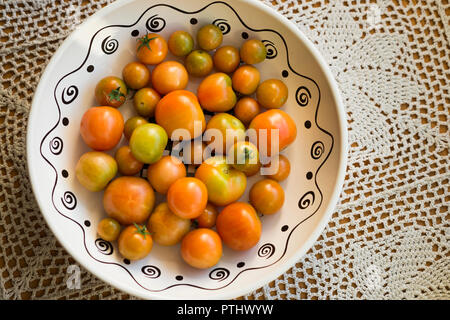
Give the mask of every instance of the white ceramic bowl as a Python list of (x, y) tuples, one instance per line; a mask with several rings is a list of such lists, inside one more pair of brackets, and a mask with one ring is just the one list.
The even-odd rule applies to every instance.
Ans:
[[(330, 216), (340, 193), (346, 166), (347, 140), (344, 111), (336, 84), (325, 62), (313, 45), (292, 23), (258, 1), (231, 0), (226, 2), (205, 0), (187, 1), (173, 1), (121, 0), (103, 8), (81, 25), (66, 39), (47, 66), (34, 96), (27, 134), (27, 158), (33, 190), (45, 219), (60, 242), (77, 261), (102, 280), (126, 292), (143, 298), (172, 299), (222, 299), (238, 297), (276, 278), (294, 264), (312, 245), (322, 231)], [(223, 257), (216, 267), (206, 270), (195, 270), (181, 260), (178, 246), (168, 248), (155, 245), (150, 255), (145, 259), (130, 263), (121, 257), (115, 244), (100, 240), (96, 234), (97, 223), (105, 216), (102, 206), (102, 194), (88, 192), (76, 180), (74, 170), (76, 162), (88, 148), (81, 139), (79, 132), (80, 120), (85, 110), (95, 105), (93, 90), (99, 80), (108, 75), (121, 75), (121, 70), (126, 63), (134, 60), (136, 39), (148, 32), (158, 32), (166, 38), (175, 30), (184, 29), (194, 34), (203, 24), (214, 23), (223, 30), (225, 44), (240, 46), (246, 38), (262, 39), (268, 50), (268, 59), (259, 65), (262, 79), (280, 78), (289, 86), (289, 98), (283, 109), (293, 117), (299, 130), (296, 141), (283, 152), (290, 160), (292, 168), (289, 178), (282, 183), (286, 193), (285, 203), (281, 211), (275, 215), (262, 217), (263, 231), (261, 239), (255, 247), (245, 252), (234, 252), (225, 247)], [(120, 108), (126, 119), (134, 113), (131, 102)], [(191, 83), (188, 88), (194, 91), (197, 83)], [(247, 185), (259, 178), (254, 176)], [(242, 199), (247, 201), (247, 192)]]

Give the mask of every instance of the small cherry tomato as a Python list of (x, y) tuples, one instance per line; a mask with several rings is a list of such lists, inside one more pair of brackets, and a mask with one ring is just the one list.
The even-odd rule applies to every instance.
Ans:
[(138, 90), (134, 96), (133, 100), (134, 106), (136, 111), (140, 116), (149, 118), (154, 116), (155, 109), (158, 102), (160, 101), (161, 97), (157, 91), (152, 88), (143, 88)]
[(161, 194), (166, 194), (171, 184), (177, 180), (186, 176), (186, 168), (180, 159), (173, 156), (168, 155), (163, 157), (158, 161), (150, 165), (147, 171), (147, 176), (148, 180), (156, 191)]
[(122, 146), (117, 150), (115, 154), (115, 158), (117, 162), (119, 172), (123, 175), (127, 175), (130, 176), (138, 174), (142, 169), (144, 164), (136, 159), (132, 154), (129, 146)]
[(274, 180), (270, 179), (264, 179), (255, 183), (251, 188), (249, 194), (249, 200), (256, 210), (264, 215), (268, 215), (273, 214), (279, 211), (283, 205), (285, 196), (284, 195), (284, 191), (280, 184)]
[(109, 241), (113, 241), (117, 240), (121, 230), (121, 226), (120, 226), (119, 222), (111, 218), (104, 218), (99, 222), (97, 230), (98, 235), (104, 240)]
[(181, 245), (181, 256), (186, 263), (195, 268), (202, 269), (210, 268), (218, 263), (222, 255), (222, 242), (218, 234), (213, 230), (205, 228), (201, 228), (190, 231), (183, 239)]
[(112, 149), (118, 144), (121, 138), (124, 127), (124, 122), (122, 114), (117, 109), (110, 107), (103, 106), (101, 107), (92, 107), (85, 112), (81, 120), (80, 129), (80, 133), (85, 143), (94, 150), (103, 151)]
[[(280, 154), (278, 157), (278, 168), (275, 173), (267, 176), (267, 177), (275, 180), (279, 182), (284, 180), (289, 176), (290, 170), (290, 163), (288, 159), (288, 158), (283, 155)], [(269, 163), (263, 166), (268, 167), (273, 163)]]
[(132, 62), (127, 64), (124, 68), (122, 72), (122, 76), (125, 82), (128, 87), (136, 90), (142, 88), (148, 84), (150, 79), (150, 72), (148, 68), (144, 64), (137, 62)]
[(205, 51), (201, 50), (194, 50), (186, 57), (185, 61), (185, 65), (187, 70), (189, 74), (195, 77), (203, 77), (207, 75), (212, 71), (213, 67), (213, 61), (209, 53)]
[(190, 231), (191, 224), (191, 220), (181, 218), (170, 211), (167, 203), (163, 202), (158, 205), (154, 210), (151, 215), (148, 222), (148, 229), (152, 235), (153, 240), (157, 243), (161, 245), (167, 246), (171, 246), (176, 244), (180, 242), (183, 237)]
[(233, 116), (227, 113), (217, 113), (211, 118), (207, 124), (204, 139), (210, 138), (210, 142), (208, 143), (208, 147), (212, 150), (219, 154), (226, 154), (227, 150), (234, 145), (235, 142), (241, 141), (245, 140), (245, 127), (240, 120)]
[(81, 156), (76, 165), (75, 170), (77, 179), (83, 187), (91, 191), (102, 191), (110, 181), (114, 178), (117, 173), (117, 164), (113, 157), (103, 152), (92, 151), (86, 153)]
[(200, 179), (189, 177), (185, 177), (177, 180), (171, 184), (167, 193), (167, 200), (170, 210), (181, 218), (190, 219), (196, 218), (202, 214), (206, 207), (208, 199), (208, 193), (205, 185)]
[(284, 105), (287, 100), (288, 94), (288, 89), (286, 85), (280, 80), (276, 79), (269, 79), (261, 83), (258, 87), (256, 93), (257, 100), (262, 107), (269, 109), (276, 109), (280, 108)]
[(198, 217), (194, 220), (197, 222), (199, 228), (213, 228), (215, 225), (216, 220), (218, 213), (217, 209), (212, 205), (213, 204), (208, 203), (203, 213)]
[(111, 106), (116, 108), (121, 106), (125, 102), (128, 91), (127, 87), (124, 81), (117, 77), (113, 76), (109, 76), (100, 80), (97, 85), (95, 89), (95, 97), (98, 104), (102, 106)]
[(197, 35), (197, 42), (200, 48), (207, 51), (210, 51), (215, 49), (221, 45), (223, 39), (223, 35), (222, 32), (219, 27), (216, 26), (212, 24), (211, 24), (203, 26), (198, 32)]
[(144, 118), (140, 116), (135, 116), (130, 118), (125, 122), (124, 127), (124, 136), (129, 140), (135, 128), (136, 128), (141, 125), (148, 123), (148, 121)]
[(265, 60), (266, 59), (267, 51), (265, 46), (262, 42), (262, 41), (255, 39), (251, 39), (244, 42), (240, 49), (240, 54), (242, 61), (243, 61), (247, 64), (256, 64), (261, 62)]
[(197, 91), (197, 95), (199, 100), (202, 107), (207, 110), (213, 112), (224, 112), (232, 109), (236, 102), (236, 95), (232, 87), (232, 82), (230, 77), (224, 73), (215, 73), (206, 77), (200, 84)]
[[(206, 126), (205, 116), (195, 94), (186, 90), (176, 90), (164, 96), (157, 105), (155, 113), (156, 122), (164, 128), (171, 139), (176, 140), (187, 140), (194, 139), (201, 136)], [(186, 130), (190, 137), (171, 137), (178, 129), (182, 129)]]
[(227, 152), (227, 161), (236, 169), (242, 172), (247, 176), (251, 176), (257, 173), (261, 166), (259, 159), (259, 153), (257, 147), (250, 142), (246, 141), (241, 141), (234, 144)]
[(251, 121), (255, 117), (259, 114), (261, 109), (257, 101), (254, 99), (250, 97), (243, 97), (237, 102), (234, 108), (234, 114), (244, 125), (248, 125)]
[[(253, 119), (248, 128), (255, 130), (257, 141), (258, 150), (262, 156), (271, 156), (275, 155), (284, 149), (296, 139), (297, 131), (296, 125), (293, 119), (284, 111), (277, 109), (273, 109), (261, 113)], [(278, 130), (278, 141), (272, 142), (272, 130)], [(261, 139), (258, 138), (266, 133), (267, 141), (263, 146), (262, 142), (265, 139)]]
[(244, 173), (231, 167), (224, 156), (215, 156), (207, 159), (199, 166), (195, 173), (195, 177), (201, 180), (205, 184), (208, 191), (208, 200), (213, 204), (219, 206), (227, 205), (239, 199), (244, 194), (247, 183), (247, 179)]
[(118, 245), (119, 251), (124, 258), (131, 260), (139, 260), (147, 256), (151, 251), (153, 246), (153, 242), (152, 237), (148, 231), (145, 225), (134, 224), (125, 228), (120, 234), (118, 241)]
[(137, 57), (142, 63), (151, 65), (155, 65), (163, 61), (167, 55), (168, 49), (167, 43), (163, 37), (157, 34), (152, 33), (138, 39), (137, 47)]
[(216, 50), (213, 57), (214, 65), (218, 71), (226, 73), (230, 73), (234, 72), (239, 65), (240, 61), (240, 57), (238, 49), (232, 46), (224, 46)]
[(237, 251), (248, 250), (257, 244), (260, 238), (262, 230), (262, 224), (254, 209), (250, 204), (241, 202), (235, 202), (225, 207), (219, 214), (216, 221), (216, 229), (224, 243), (233, 250), (239, 250)]
[(188, 32), (184, 31), (174, 31), (169, 38), (168, 43), (169, 50), (176, 56), (181, 57), (188, 55), (193, 49), (194, 45), (194, 41), (192, 37)]
[(105, 210), (110, 217), (117, 220), (123, 225), (129, 225), (133, 223), (144, 223), (150, 214), (155, 204), (155, 197), (153, 189), (148, 182), (144, 179), (136, 177), (122, 176), (112, 181), (105, 190), (103, 197), (103, 205)]
[(152, 82), (154, 89), (163, 95), (175, 90), (180, 90), (186, 88), (188, 81), (188, 74), (186, 69), (181, 63), (174, 61), (166, 61), (159, 64), (153, 69), (152, 76)]
[(250, 95), (254, 93), (257, 89), (260, 81), (260, 75), (259, 71), (254, 67), (249, 65), (245, 65), (238, 68), (234, 73), (232, 77), (232, 84), (234, 89), (242, 94), (246, 95)]
[(166, 132), (162, 127), (156, 124), (152, 123), (148, 123), (139, 126), (134, 130), (130, 139), (129, 144), (132, 153), (135, 158), (141, 162), (149, 164), (154, 163), (161, 158), (168, 141), (168, 137)]

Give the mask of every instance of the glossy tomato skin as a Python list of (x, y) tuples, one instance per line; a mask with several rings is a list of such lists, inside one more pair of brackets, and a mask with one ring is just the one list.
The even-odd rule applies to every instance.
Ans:
[(77, 180), (87, 189), (94, 192), (103, 190), (110, 181), (114, 178), (117, 173), (117, 163), (111, 156), (102, 152), (92, 151), (84, 154), (79, 159), (75, 168)]
[[(206, 126), (205, 139), (210, 138), (208, 145), (211, 149), (214, 148), (217, 154), (225, 154), (228, 149), (236, 142), (245, 140), (245, 127), (240, 120), (233, 116), (227, 113), (217, 113), (210, 119)], [(222, 143), (220, 146), (220, 140), (216, 141), (217, 136), (220, 132), (222, 139)]]
[(144, 118), (140, 116), (135, 116), (130, 118), (125, 122), (124, 127), (124, 136), (129, 140), (135, 128), (136, 128), (141, 125), (146, 124), (149, 122)]
[(257, 89), (260, 81), (260, 74), (259, 70), (254, 67), (250, 65), (243, 65), (237, 69), (234, 73), (232, 77), (232, 85), (235, 90), (242, 94), (246, 95), (250, 95), (254, 93)]
[(266, 58), (267, 52), (266, 48), (264, 44), (262, 41), (255, 39), (251, 39), (244, 42), (240, 49), (241, 60), (248, 64), (255, 64), (263, 62)]
[(154, 210), (151, 215), (148, 222), (148, 229), (152, 235), (153, 240), (157, 243), (161, 245), (167, 246), (171, 246), (176, 244), (180, 242), (183, 237), (190, 231), (191, 223), (190, 219), (183, 219), (171, 212), (166, 201), (158, 205)]
[(141, 162), (149, 164), (154, 163), (161, 158), (168, 141), (168, 136), (164, 129), (160, 126), (156, 124), (151, 123), (147, 123), (139, 126), (134, 130), (131, 136), (129, 146), (130, 144), (131, 151), (134, 157)]
[(131, 62), (126, 65), (122, 71), (122, 76), (125, 82), (128, 87), (136, 90), (142, 88), (148, 84), (150, 79), (150, 72), (148, 68), (144, 64), (137, 62)]
[[(271, 174), (272, 175), (267, 175), (267, 177), (273, 179), (278, 182), (283, 181), (289, 176), (290, 172), (290, 163), (287, 157), (283, 155), (280, 154), (278, 158), (278, 168), (275, 173)], [(266, 166), (270, 166), (270, 162), (269, 164), (265, 165)]]
[(115, 108), (104, 106), (99, 107), (92, 107), (85, 112), (81, 120), (80, 127), (80, 133), (85, 143), (94, 150), (101, 151), (109, 150), (115, 147), (120, 141), (124, 127), (124, 119), (120, 112)]
[(213, 61), (211, 57), (208, 52), (201, 50), (194, 50), (186, 57), (185, 64), (187, 70), (189, 74), (195, 77), (203, 77), (207, 75), (212, 71), (213, 67)]
[(275, 79), (268, 79), (261, 83), (258, 87), (256, 93), (257, 100), (261, 106), (267, 109), (279, 109), (284, 105), (287, 100), (288, 96), (288, 89), (286, 85), (281, 80)]
[(198, 217), (195, 220), (199, 228), (213, 228), (215, 225), (218, 213), (218, 212), (214, 205), (208, 203), (203, 213)]
[(272, 179), (264, 179), (255, 183), (250, 190), (249, 196), (249, 200), (256, 210), (261, 213), (265, 215), (269, 215), (278, 212), (281, 208), (284, 202), (285, 197), (283, 189), (278, 182)]
[(223, 73), (213, 73), (205, 78), (200, 84), (197, 91), (197, 95), (199, 100), (202, 107), (207, 110), (213, 112), (224, 112), (228, 111), (232, 109), (236, 103), (236, 95), (233, 90), (231, 78), (227, 74)]
[(250, 204), (242, 202), (235, 202), (225, 207), (219, 214), (216, 221), (216, 229), (224, 243), (233, 250), (241, 251), (250, 249), (257, 244), (260, 238), (262, 230), (262, 225), (258, 216), (254, 208)]
[[(180, 137), (172, 137), (172, 134), (178, 129), (186, 129), (190, 136), (186, 138), (181, 137), (181, 140), (189, 140), (199, 137), (205, 129), (206, 125), (205, 117), (195, 94), (186, 90), (176, 90), (163, 97), (157, 105), (155, 113), (156, 122), (164, 128), (169, 136), (176, 140)], [(197, 122), (199, 130), (194, 129)]]
[(250, 124), (251, 120), (259, 114), (261, 110), (259, 103), (254, 99), (250, 97), (243, 97), (237, 102), (234, 108), (234, 115), (246, 126)]
[(167, 193), (167, 202), (169, 207), (172, 212), (181, 218), (188, 219), (192, 219), (196, 218), (202, 214), (206, 207), (208, 199), (208, 191), (204, 183), (199, 179), (191, 177), (185, 177), (177, 180), (173, 183), (170, 186)]
[(145, 226), (140, 226), (132, 225), (125, 228), (121, 233), (118, 240), (118, 245), (119, 251), (124, 258), (131, 260), (139, 260), (145, 258), (151, 251), (153, 246), (153, 242), (152, 237), (147, 231)]
[(148, 180), (156, 191), (161, 194), (166, 194), (171, 184), (177, 180), (186, 176), (186, 168), (181, 160), (173, 156), (168, 155), (164, 156), (158, 161), (149, 166), (147, 172), (147, 176)]
[(193, 49), (194, 45), (194, 41), (192, 37), (188, 32), (180, 30), (173, 32), (169, 38), (168, 43), (169, 50), (176, 56), (181, 57), (188, 55)]
[(188, 73), (185, 67), (180, 63), (176, 61), (164, 61), (156, 66), (153, 70), (152, 75), (152, 84), (154, 89), (161, 94), (164, 95), (172, 91), (185, 89), (188, 83)]
[(190, 231), (183, 239), (181, 245), (181, 255), (184, 261), (194, 268), (203, 269), (209, 268), (217, 264), (221, 258), (223, 249), (222, 246), (222, 242), (218, 234), (213, 230), (205, 228), (201, 228)]
[(258, 150), (256, 146), (250, 142), (246, 141), (241, 141), (234, 144), (227, 153), (228, 164), (229, 163), (236, 169), (242, 172), (247, 176), (251, 176), (256, 174), (260, 170), (261, 164), (259, 160), (259, 154)]
[(232, 46), (223, 46), (216, 50), (213, 57), (214, 65), (218, 71), (226, 73), (230, 73), (234, 72), (239, 65), (240, 61), (240, 57), (238, 49)]
[(196, 169), (195, 177), (201, 180), (205, 184), (208, 191), (208, 200), (213, 204), (219, 206), (224, 206), (236, 201), (244, 194), (247, 182), (245, 174), (231, 167), (224, 156), (215, 156), (207, 159)]
[(149, 216), (155, 204), (155, 197), (153, 189), (145, 179), (134, 177), (122, 176), (112, 181), (105, 190), (103, 197), (103, 205), (106, 212), (110, 217), (116, 220), (123, 225), (129, 225), (134, 223), (143, 224)]
[[(260, 155), (267, 156), (272, 156), (286, 148), (286, 147), (296, 140), (297, 130), (294, 120), (284, 111), (277, 109), (273, 109), (261, 113), (253, 119), (248, 128), (256, 130), (257, 140), (257, 144)], [(278, 129), (279, 139), (279, 150), (272, 151), (271, 129)], [(261, 145), (261, 144), (258, 138), (261, 134), (261, 130), (266, 130), (267, 134), (267, 145)], [(276, 145), (275, 140), (273, 145)]]
[(211, 24), (203, 26), (198, 32), (197, 35), (197, 42), (200, 48), (204, 50), (209, 51), (213, 50), (217, 48), (221, 45), (223, 39), (223, 35), (220, 29), (220, 28), (215, 25)]
[(123, 175), (127, 175), (130, 176), (138, 174), (142, 169), (144, 164), (136, 159), (132, 154), (129, 146), (122, 146), (117, 150), (115, 154), (115, 158), (117, 163), (119, 172)]
[(109, 106), (117, 108), (121, 106), (125, 102), (128, 91), (127, 87), (124, 81), (117, 77), (113, 76), (109, 76), (100, 80), (96, 86), (95, 91), (95, 97), (98, 104), (102, 106)]
[(161, 97), (157, 91), (152, 88), (143, 88), (138, 90), (134, 96), (133, 101), (134, 107), (136, 111), (140, 116), (148, 118), (154, 116), (155, 109), (158, 102), (160, 101)]
[(167, 43), (163, 37), (157, 34), (153, 33), (152, 34), (148, 34), (142, 38), (138, 39), (136, 47), (137, 53), (137, 57), (141, 63), (151, 65), (155, 65), (163, 61), (167, 55), (168, 49)]
[(111, 242), (117, 240), (118, 237), (120, 233), (121, 229), (120, 223), (114, 219), (110, 218), (105, 218), (100, 221), (98, 225), (97, 232), (101, 238), (107, 241)]

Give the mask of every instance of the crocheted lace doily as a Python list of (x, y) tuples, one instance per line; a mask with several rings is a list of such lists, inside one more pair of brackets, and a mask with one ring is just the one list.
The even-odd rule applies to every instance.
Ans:
[[(263, 1), (294, 22), (316, 45), (330, 66), (342, 93), (348, 117), (350, 150), (346, 179), (339, 203), (330, 221), (318, 240), (305, 256), (281, 277), (244, 297), (249, 299), (352, 298), (417, 298), (450, 299), (450, 217), (449, 108), (450, 6), (447, 1), (383, 1), (267, 0)], [(26, 168), (25, 146), (26, 126), (33, 94), (43, 70), (54, 52), (74, 27), (110, 1), (97, 1), (8, 0), (0, 2), (0, 57), (1, 61), (0, 110), (0, 172), (0, 299), (38, 298), (133, 298), (102, 282), (81, 267), (81, 289), (69, 289), (66, 283), (68, 276), (67, 267), (75, 262), (58, 243), (46, 224), (33, 197)]]

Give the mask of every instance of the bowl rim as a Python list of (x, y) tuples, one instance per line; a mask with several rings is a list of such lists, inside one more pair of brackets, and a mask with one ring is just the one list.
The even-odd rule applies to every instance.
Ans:
[[(336, 82), (324, 58), (314, 45), (294, 23), (272, 8), (257, 0), (234, 0), (256, 7), (282, 24), (299, 37), (310, 52), (316, 59), (319, 66), (330, 86), (333, 99), (337, 108), (340, 141), (339, 158), (339, 167), (335, 186), (329, 201), (325, 207), (323, 216), (300, 249), (284, 262), (278, 265), (270, 274), (270, 279), (263, 277), (256, 281), (233, 291), (233, 295), (223, 291), (216, 291), (213, 299), (229, 299), (245, 295), (263, 286), (284, 273), (296, 263), (309, 250), (320, 235), (328, 223), (339, 198), (343, 185), (346, 171), (348, 150), (348, 137), (346, 115), (341, 95)], [(48, 226), (64, 249), (76, 260), (78, 264), (104, 282), (122, 291), (144, 299), (169, 299), (156, 292), (147, 292), (143, 294), (140, 290), (128, 285), (113, 278), (108, 278), (94, 266), (85, 262), (84, 253), (72, 249), (64, 239), (57, 226), (44, 210), (47, 201), (39, 197), (37, 191), (37, 174), (31, 165), (34, 155), (29, 151), (32, 141), (31, 129), (39, 116), (36, 106), (36, 97), (41, 95), (44, 89), (44, 84), (50, 76), (49, 70), (53, 68), (57, 61), (75, 36), (76, 27), (62, 43), (53, 55), (46, 67), (40, 79), (32, 100), (31, 109), (28, 120), (26, 138), (26, 164), (30, 178), (32, 191), (42, 214)], [(101, 16), (125, 5), (130, 0), (118, 0), (98, 10), (77, 27), (90, 23)]]

